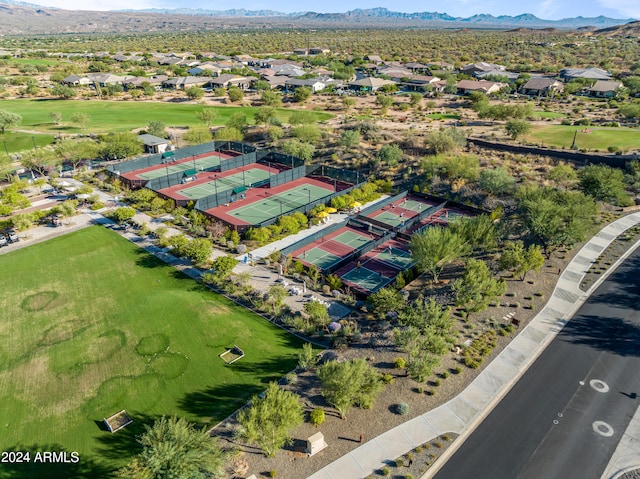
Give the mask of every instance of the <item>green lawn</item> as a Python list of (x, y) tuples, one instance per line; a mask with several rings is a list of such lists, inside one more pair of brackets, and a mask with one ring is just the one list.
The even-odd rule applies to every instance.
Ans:
[(578, 130), (576, 137), (576, 147), (580, 149), (597, 150), (606, 151), (609, 146), (617, 146), (621, 148), (637, 148), (640, 144), (640, 130), (629, 128), (615, 128), (595, 127), (555, 125), (534, 125), (529, 133), (522, 138), (526, 141), (547, 146), (570, 148), (572, 144), (574, 136), (576, 130)]
[(42, 147), (53, 143), (54, 139), (54, 134), (35, 134), (7, 131), (3, 134), (0, 134), (0, 157), (4, 155), (6, 156), (7, 150), (9, 154), (34, 148), (34, 141), (37, 147)]
[[(2, 100), (1, 108), (21, 115), (23, 119), (21, 123), (16, 129), (50, 132), (62, 131), (71, 133), (86, 132), (100, 133), (118, 131), (128, 131), (132, 129), (146, 126), (152, 121), (160, 121), (169, 126), (204, 126), (203, 122), (196, 117), (195, 113), (203, 109), (203, 106), (189, 103), (147, 102), (128, 101), (68, 100)], [(253, 123), (255, 107), (206, 107), (217, 109), (218, 115), (215, 124), (224, 125), (234, 113), (240, 112), (245, 113), (249, 122)], [(74, 113), (85, 113), (89, 119), (83, 131), (70, 121)], [(287, 122), (289, 116), (293, 110), (280, 108), (276, 110), (277, 116), (282, 122)], [(49, 115), (53, 112), (62, 114), (62, 125), (56, 126)], [(328, 119), (333, 115), (322, 112), (311, 112), (320, 121)]]
[[(17, 466), (12, 475), (0, 477), (105, 477), (106, 472), (124, 462), (135, 452), (135, 435), (143, 431), (143, 425), (162, 415), (180, 415), (202, 424), (213, 425), (244, 404), (251, 395), (264, 389), (267, 382), (278, 378), (295, 367), (300, 341), (254, 314), (213, 293), (106, 228), (95, 226), (0, 256), (0, 331), (4, 339), (0, 345), (0, 445), (2, 450), (79, 451), (81, 460), (78, 465)], [(136, 422), (113, 435), (103, 430), (101, 419), (124, 408)], [(247, 355), (233, 365), (226, 365), (218, 355), (236, 343)]]
[(549, 118), (553, 119), (560, 118), (567, 116), (565, 114), (556, 112), (544, 111), (538, 110), (533, 111), (533, 116), (545, 119)]
[(432, 113), (427, 115), (427, 117), (434, 120), (451, 119), (456, 119), (456, 120), (460, 119), (460, 115), (456, 114), (446, 113)]

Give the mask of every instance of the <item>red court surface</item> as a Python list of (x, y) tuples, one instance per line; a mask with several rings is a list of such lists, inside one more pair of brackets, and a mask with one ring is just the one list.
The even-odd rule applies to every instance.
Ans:
[(448, 225), (450, 221), (462, 217), (472, 217), (476, 215), (472, 212), (463, 210), (455, 207), (446, 207), (441, 210), (428, 217), (425, 218), (413, 225), (404, 233), (410, 235), (416, 232), (420, 231), (429, 226), (439, 226), (443, 227)]
[[(231, 158), (238, 155), (236, 154), (232, 155), (232, 154), (212, 151), (198, 155), (194, 155), (175, 161), (171, 161), (167, 164), (172, 165), (177, 165), (192, 164), (199, 159), (204, 158), (217, 156), (222, 160)], [(152, 166), (121, 174), (122, 177), (128, 180), (147, 180), (139, 175), (159, 170), (166, 169), (165, 163)]]
[(254, 225), (229, 214), (232, 210), (265, 200), (265, 193), (274, 196), (305, 185), (312, 185), (326, 190), (328, 195), (333, 194), (333, 185), (329, 185), (325, 182), (306, 177), (301, 178), (273, 188), (250, 188), (246, 190), (244, 199), (238, 199), (235, 203), (212, 208), (205, 211), (208, 214), (228, 224), (242, 229)]
[[(266, 165), (256, 163), (255, 163), (223, 172), (198, 172), (196, 180), (187, 183), (175, 185), (171, 187), (158, 190), (158, 193), (168, 198), (176, 200), (191, 200), (193, 199), (179, 193), (181, 191), (196, 186), (214, 182), (228, 177), (235, 176), (244, 171), (255, 170), (259, 169), (272, 174), (277, 174), (279, 171)], [(229, 185), (220, 185), (220, 192), (230, 189)], [(211, 190), (211, 194), (215, 194), (215, 189), (212, 185)]]

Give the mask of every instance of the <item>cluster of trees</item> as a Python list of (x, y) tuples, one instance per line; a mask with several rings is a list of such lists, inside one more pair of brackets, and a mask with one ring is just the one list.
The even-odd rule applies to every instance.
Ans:
[(296, 212), (292, 214), (279, 217), (275, 224), (267, 226), (254, 228), (250, 228), (245, 234), (245, 238), (251, 241), (255, 241), (261, 244), (266, 244), (282, 236), (294, 234), (307, 227), (309, 221), (306, 215), (300, 212)]

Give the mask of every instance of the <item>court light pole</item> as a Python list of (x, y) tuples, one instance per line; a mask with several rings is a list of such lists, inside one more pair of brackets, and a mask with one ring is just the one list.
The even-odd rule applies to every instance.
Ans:
[(218, 175), (216, 175), (218, 174), (214, 175), (214, 185), (216, 197), (218, 194), (217, 185), (217, 181)]

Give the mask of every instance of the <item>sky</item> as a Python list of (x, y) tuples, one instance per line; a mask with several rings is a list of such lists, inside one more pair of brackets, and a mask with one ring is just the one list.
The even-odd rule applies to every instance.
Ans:
[(394, 0), (325, 0), (321, 2), (300, 0), (93, 0), (88, 2), (84, 0), (27, 0), (34, 4), (69, 9), (92, 10), (140, 9), (149, 8), (199, 8), (213, 10), (223, 10), (242, 8), (249, 10), (271, 10), (288, 13), (312, 11), (320, 13), (329, 13), (344, 12), (359, 8), (383, 7), (393, 11), (410, 12), (441, 12), (456, 17), (468, 17), (475, 14), (510, 15), (514, 16), (525, 13), (530, 13), (544, 19), (555, 20), (563, 18), (580, 16), (587, 17), (604, 16), (621, 19), (633, 18), (640, 19), (640, 0), (535, 0), (528, 2), (520, 2), (512, 0), (449, 0), (445, 2), (432, 0), (416, 0), (401, 2)]

